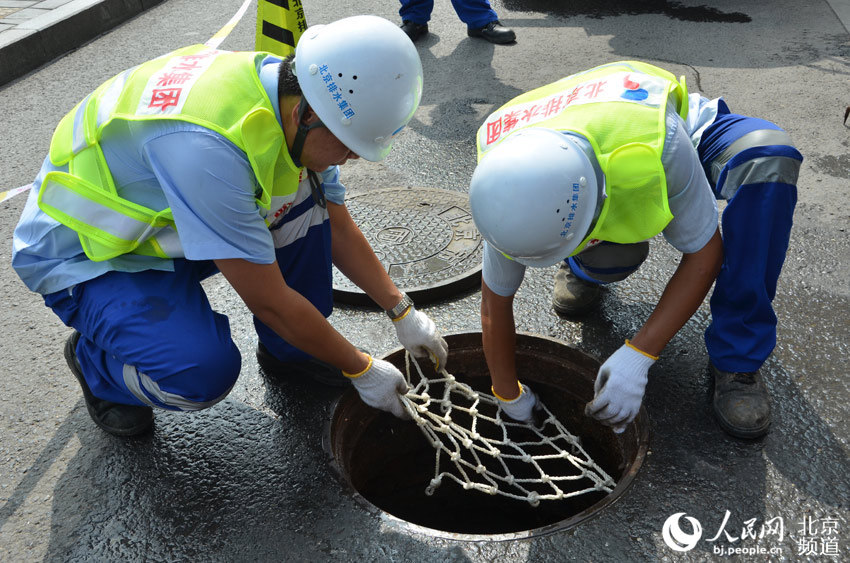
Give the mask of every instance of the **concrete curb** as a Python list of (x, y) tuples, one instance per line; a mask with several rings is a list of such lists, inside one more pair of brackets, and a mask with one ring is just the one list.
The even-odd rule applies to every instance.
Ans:
[(0, 87), (76, 48), (138, 14), (159, 4), (164, 0), (73, 0), (66, 4), (0, 33)]
[(827, 0), (827, 4), (831, 7), (833, 11), (844, 26), (846, 30), (850, 31), (850, 0)]

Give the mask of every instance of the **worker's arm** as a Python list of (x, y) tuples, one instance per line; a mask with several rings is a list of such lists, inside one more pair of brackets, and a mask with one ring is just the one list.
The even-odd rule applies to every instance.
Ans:
[(334, 264), (343, 274), (375, 301), (377, 305), (386, 310), (393, 309), (402, 299), (402, 295), (375, 254), (365, 237), (350, 215), (346, 206), (328, 202), (327, 208), (329, 212), (332, 235), (332, 255)]
[(683, 254), (682, 259), (674, 274), (668, 282), (653, 312), (643, 326), (632, 338), (631, 343), (637, 348), (657, 357), (667, 344), (692, 316), (703, 301), (719, 272), (723, 261), (723, 247), (719, 228), (706, 245), (697, 252), (690, 254)]
[(350, 343), (330, 325), (324, 317), (307, 299), (287, 285), (276, 262), (271, 264), (258, 264), (240, 259), (215, 260), (216, 265), (227, 280), (231, 284), (253, 314), (282, 338), (299, 349), (348, 373), (358, 373), (368, 366), (369, 358)]
[(684, 254), (678, 268), (667, 284), (657, 305), (647, 321), (631, 340), (627, 342), (606, 360), (597, 374), (594, 399), (586, 407), (586, 414), (612, 427), (618, 432), (622, 432), (627, 424), (633, 420), (640, 409), (647, 381), (648, 370), (669, 341), (680, 330), (701, 304), (720, 270), (723, 258), (723, 248), (719, 230), (716, 231), (707, 244), (697, 252)]
[(538, 398), (527, 385), (520, 385), (516, 370), (516, 333), (513, 312), (513, 295), (505, 297), (495, 293), (482, 280), (482, 297), (481, 312), (482, 336), (485, 358), (491, 378), (492, 390), (505, 414), (517, 421), (528, 423), (534, 422), (534, 412), (538, 407)]
[(483, 348), (494, 392), (500, 396), (509, 399), (515, 398), (519, 392), (515, 358), (516, 344), (516, 333), (513, 312), (514, 295), (506, 297), (496, 294), (482, 280), (481, 317)]
[(687, 131), (687, 125), (677, 115), (674, 120), (677, 127), (665, 144), (662, 159), (665, 170), (668, 200), (673, 218), (664, 229), (664, 236), (675, 247), (695, 251), (683, 254), (680, 264), (668, 283), (652, 314), (631, 341), (635, 347), (653, 356), (658, 356), (669, 341), (684, 325), (701, 304), (719, 272), (723, 259), (723, 244), (717, 224), (717, 210), (715, 197)]
[[(333, 261), (337, 268), (368, 295), (383, 309), (390, 310), (402, 301), (402, 295), (377, 257), (363, 234), (350, 215), (346, 206), (327, 202), (332, 234), (332, 253)], [(397, 319), (393, 321), (400, 343), (413, 354), (419, 356), (431, 355), (437, 366), (445, 366), (448, 350), (446, 342), (439, 334), (434, 323), (428, 316), (411, 306)]]
[(403, 418), (408, 416), (400, 399), (400, 395), (406, 392), (408, 386), (400, 371), (389, 362), (371, 357), (359, 351), (332, 327), (318, 310), (305, 298), (286, 284), (276, 263), (268, 264), (256, 264), (240, 259), (215, 260), (218, 268), (244, 301), (253, 314), (289, 343), (307, 353), (342, 370), (351, 381), (365, 403)]

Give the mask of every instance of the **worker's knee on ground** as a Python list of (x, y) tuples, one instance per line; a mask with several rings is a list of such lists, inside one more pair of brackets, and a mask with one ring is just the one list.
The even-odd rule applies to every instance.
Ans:
[(210, 346), (205, 348), (199, 347), (192, 351), (186, 350), (190, 358), (186, 358), (194, 366), (181, 375), (183, 384), (190, 387), (181, 394), (183, 399), (179, 405), (182, 410), (192, 411), (207, 408), (217, 403), (226, 397), (236, 382), (241, 369), (241, 354), (235, 345), (231, 341), (228, 345)]
[(621, 281), (638, 269), (648, 256), (649, 250), (649, 241), (643, 241), (638, 243), (628, 244), (620, 244), (604, 242), (587, 249), (574, 257), (574, 266), (578, 267), (586, 277), (602, 283), (607, 283)]

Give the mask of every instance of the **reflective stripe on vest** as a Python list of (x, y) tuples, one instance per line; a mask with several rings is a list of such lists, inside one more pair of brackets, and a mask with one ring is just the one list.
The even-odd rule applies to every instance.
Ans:
[[(81, 243), (87, 254), (97, 256), (104, 260), (135, 251), (145, 242), (155, 236), (160, 237), (160, 231), (167, 227), (177, 235), (173, 228), (173, 218), (169, 208), (157, 213), (120, 197), (103, 197), (103, 190), (96, 186), (68, 173), (54, 171), (47, 174), (44, 179), (38, 201), (39, 207), (53, 218), (85, 236), (81, 236)], [(164, 245), (154, 240), (141, 253), (167, 258), (171, 255), (154, 250)], [(175, 246), (172, 239), (165, 246), (173, 250)]]
[(654, 66), (634, 61), (623, 61), (594, 68), (531, 91), (515, 98), (490, 115), (477, 133), (478, 158), (516, 131), (528, 127), (542, 127), (579, 133), (590, 143), (605, 177), (605, 199), (594, 227), (572, 254), (577, 254), (593, 239), (621, 243), (633, 243), (648, 239), (662, 231), (672, 218), (667, 198), (666, 181), (661, 159), (666, 132), (666, 106), (671, 96), (677, 105), (678, 112), (683, 118), (687, 116), (688, 100), (684, 77), (678, 80), (670, 73)]
[[(184, 256), (170, 210), (155, 211), (119, 196), (100, 145), (103, 130), (113, 120), (135, 121), (171, 119), (193, 123), (217, 132), (246, 153), (260, 188), (256, 196), (261, 215), (269, 221), (273, 213), (295, 198), (300, 172), (289, 156), (282, 130), (257, 73), (258, 65), (267, 55), (263, 53), (233, 53), (211, 49), (198, 45), (179, 50), (121, 73), (102, 84), (61, 120), (51, 141), (50, 160), (56, 166), (68, 165), (68, 173), (52, 172), (46, 175), (39, 192), (38, 205), (48, 215), (77, 232), (86, 255), (94, 261), (106, 260), (129, 252), (166, 258)], [(224, 77), (228, 87), (220, 87)]]

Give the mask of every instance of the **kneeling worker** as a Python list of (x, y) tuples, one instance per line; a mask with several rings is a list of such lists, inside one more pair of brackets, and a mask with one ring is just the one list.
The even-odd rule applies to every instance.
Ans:
[[(512, 303), (527, 266), (540, 267), (562, 264), (555, 278), (554, 307), (561, 314), (576, 316), (590, 313), (600, 302), (599, 284), (620, 281), (635, 271), (648, 255), (649, 239), (661, 233), (683, 256), (652, 313), (641, 328), (606, 360), (597, 374), (594, 399), (586, 408), (587, 414), (620, 431), (637, 416), (644, 394), (648, 371), (668, 342), (695, 312), (716, 280), (711, 303), (712, 320), (705, 337), (714, 383), (713, 409), (722, 429), (739, 438), (756, 438), (766, 433), (770, 423), (770, 401), (759, 370), (776, 345), (776, 317), (771, 306), (789, 240), (801, 156), (786, 133), (768, 121), (732, 114), (722, 99), (709, 100), (697, 94), (688, 95), (684, 83), (663, 69), (640, 62), (618, 62), (590, 69), (519, 96), (488, 117), (478, 132), (479, 163), (469, 185), (472, 216), (486, 243), (483, 266), (482, 324), (484, 348), (495, 391), (509, 417), (529, 420), (537, 398), (518, 382), (515, 364), (515, 332)], [(729, 200), (723, 214), (721, 240), (715, 198)]]
[(240, 353), (231, 338), (228, 318), (212, 309), (200, 281), (220, 271), (252, 312), (260, 342), (258, 357), (263, 368), (297, 372), (326, 363), (345, 373), (367, 404), (404, 416), (399, 396), (407, 387), (398, 369), (357, 349), (326, 321), (332, 310), (332, 263), (392, 315), (400, 343), (418, 355), (430, 354), (443, 365), (448, 351), (433, 322), (396, 288), (344, 206), (338, 166), (359, 156), (375, 162), (387, 157), (393, 141), (419, 106), (423, 80), (421, 64), (413, 44), (396, 25), (375, 16), (359, 16), (309, 28), (300, 39), (293, 62), (260, 52), (226, 52), (194, 45), (124, 71), (98, 88), (61, 120), (14, 235), (13, 265), (20, 277), (74, 331), (65, 346), (66, 360), (81, 384), (90, 415), (101, 428), (115, 435), (137, 435), (152, 426), (152, 408), (193, 411), (223, 400), (235, 383), (241, 367)]

